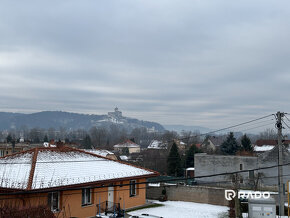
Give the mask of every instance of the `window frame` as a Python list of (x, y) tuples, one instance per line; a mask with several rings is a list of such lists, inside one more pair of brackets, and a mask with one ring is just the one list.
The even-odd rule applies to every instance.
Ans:
[[(49, 192), (48, 195), (48, 201), (50, 209), (53, 212), (59, 212), (60, 210), (60, 192), (58, 191), (56, 192)], [(57, 204), (55, 208), (54, 205), (54, 199), (58, 200), (57, 201)]]
[(130, 192), (129, 194), (131, 198), (132, 197), (133, 197), (137, 195), (137, 183), (136, 185), (137, 181), (138, 180), (130, 180), (130, 190), (129, 188)]
[(92, 188), (84, 188), (82, 189), (81, 206), (87, 206), (92, 205)]

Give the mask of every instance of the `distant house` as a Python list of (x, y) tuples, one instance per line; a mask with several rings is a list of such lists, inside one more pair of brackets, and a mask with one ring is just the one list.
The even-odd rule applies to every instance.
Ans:
[(167, 149), (168, 145), (167, 143), (157, 140), (152, 140), (150, 144), (147, 148), (150, 149)]
[(216, 151), (217, 148), (223, 143), (224, 139), (220, 137), (213, 136), (209, 136), (205, 138), (205, 139), (200, 146), (200, 148), (201, 148), (206, 151), (210, 151), (212, 152)]
[(122, 153), (123, 149), (127, 148), (130, 154), (133, 153), (140, 153), (140, 145), (139, 145), (135, 143), (130, 140), (126, 140), (125, 142), (118, 144), (114, 145), (113, 148), (114, 146), (114, 151)]
[(154, 133), (158, 132), (153, 125), (151, 128), (146, 128), (148, 134), (149, 133)]
[[(276, 140), (257, 140), (254, 145), (254, 151), (258, 153), (269, 151), (273, 149), (278, 143), (278, 141)], [(284, 140), (282, 141), (284, 146), (289, 149), (290, 140)]]
[(18, 152), (24, 151), (29, 149), (29, 145), (25, 143), (16, 143), (14, 149), (11, 143), (0, 143), (0, 157), (6, 156), (7, 155), (11, 155), (13, 153), (13, 149), (15, 153)]
[(185, 152), (187, 144), (180, 140), (174, 140), (174, 141), (176, 144), (180, 152), (183, 153)]
[[(109, 159), (98, 155), (86, 152), (82, 150), (65, 147), (58, 147), (54, 148), (36, 148), (23, 152), (0, 158), (0, 173), (1, 177), (0, 190), (0, 205), (12, 206), (17, 204), (17, 208), (44, 206), (49, 208), (54, 212), (56, 217), (76, 217), (80, 218), (91, 217), (95, 217), (98, 212), (104, 211), (110, 207), (126, 209), (138, 206), (145, 204), (146, 191), (144, 182), (150, 177), (158, 176), (157, 172), (118, 161)], [(97, 208), (96, 205), (103, 205)]]

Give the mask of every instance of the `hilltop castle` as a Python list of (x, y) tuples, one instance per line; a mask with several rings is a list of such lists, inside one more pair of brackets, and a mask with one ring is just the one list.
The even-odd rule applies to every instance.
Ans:
[(108, 112), (108, 116), (112, 119), (119, 120), (123, 118), (122, 113), (122, 112), (118, 110), (118, 108), (117, 106), (114, 110), (114, 112)]

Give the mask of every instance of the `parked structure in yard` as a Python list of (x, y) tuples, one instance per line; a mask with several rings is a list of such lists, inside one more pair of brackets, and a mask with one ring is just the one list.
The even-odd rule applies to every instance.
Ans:
[[(195, 154), (195, 177), (215, 174), (226, 173), (234, 172), (242, 170), (247, 170), (247, 172), (239, 173), (239, 181), (242, 186), (255, 186), (259, 184), (266, 186), (277, 186), (277, 172), (278, 158), (278, 146), (275, 146), (272, 150), (258, 154), (255, 156), (245, 156), (223, 155), (210, 155), (202, 153)], [(213, 181), (216, 186), (219, 183), (225, 185), (236, 182), (230, 175), (220, 175), (222, 176), (217, 176), (200, 178), (196, 178), (196, 181), (200, 183), (212, 183)], [(290, 165), (288, 164), (290, 161), (290, 154), (288, 150), (283, 146), (283, 163), (288, 165), (283, 165), (283, 171), (286, 174), (283, 178), (285, 183), (290, 177), (286, 172), (290, 172)], [(258, 171), (253, 169), (263, 168), (264, 167), (272, 167), (267, 169), (262, 169)]]
[(130, 140), (125, 141), (124, 143), (120, 143), (113, 146), (114, 147), (114, 151), (122, 153), (123, 149), (128, 149), (129, 153), (129, 154), (134, 153), (140, 153), (140, 145), (139, 145), (135, 143)]
[(96, 205), (105, 205), (107, 208), (116, 204), (123, 209), (131, 208), (145, 204), (145, 199), (146, 193), (145, 184), (138, 184), (145, 182), (147, 178), (157, 176), (157, 172), (100, 156), (77, 149), (66, 147), (54, 148), (36, 148), (23, 152), (0, 158), (0, 173), (1, 177), (0, 186), (0, 207), (9, 205), (21, 208), (28, 206), (48, 206), (58, 217), (94, 217), (98, 212)]

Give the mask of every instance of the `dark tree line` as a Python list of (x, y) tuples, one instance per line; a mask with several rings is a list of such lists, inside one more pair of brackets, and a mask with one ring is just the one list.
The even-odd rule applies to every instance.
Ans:
[(249, 137), (245, 134), (241, 137), (240, 144), (239, 144), (237, 140), (234, 136), (233, 132), (230, 132), (225, 141), (221, 144), (220, 149), (221, 153), (223, 154), (230, 155), (234, 155), (239, 151), (252, 152), (253, 150), (252, 142), (251, 141)]

